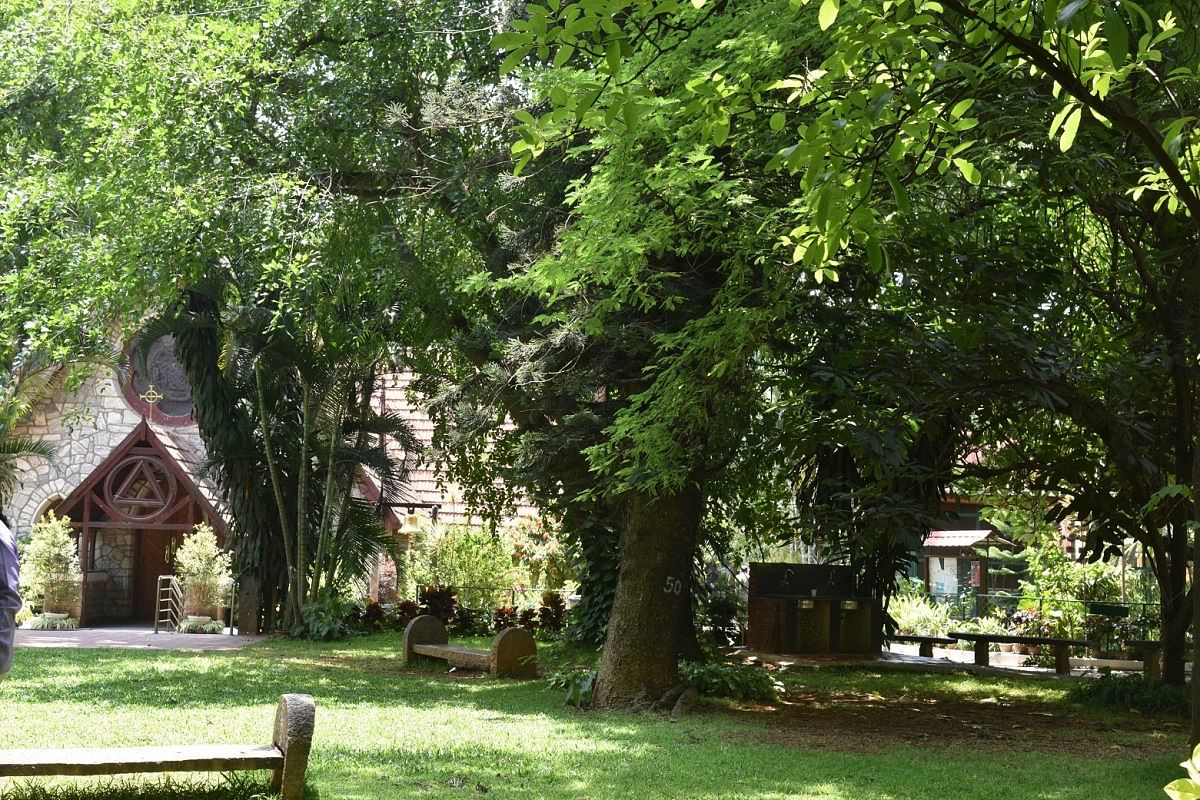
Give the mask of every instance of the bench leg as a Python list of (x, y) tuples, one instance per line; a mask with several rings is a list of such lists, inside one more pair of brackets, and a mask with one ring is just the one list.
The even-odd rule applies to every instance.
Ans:
[(490, 673), (494, 676), (520, 678), (537, 678), (536, 644), (532, 634), (523, 628), (509, 628), (502, 631), (494, 639), (490, 654)]
[(1061, 675), (1069, 675), (1071, 671), (1069, 655), (1069, 646), (1064, 644), (1054, 644), (1055, 662), (1055, 673)]
[(988, 666), (990, 662), (990, 643), (986, 641), (977, 641), (974, 645), (974, 663), (979, 666)]
[(420, 615), (411, 620), (405, 630), (403, 644), (402, 663), (406, 665), (413, 663), (415, 655), (412, 649), (413, 645), (424, 644), (448, 644), (448, 635), (442, 622), (439, 618), (429, 615)]
[(315, 722), (315, 701), (310, 695), (286, 694), (281, 697), (277, 711), (273, 739), (273, 744), (284, 754), (283, 768), (271, 771), (270, 788), (281, 793), (281, 800), (303, 800), (305, 777)]
[(933, 657), (933, 645), (929, 642), (921, 642), (919, 645), (919, 655), (922, 657)]
[(1144, 651), (1144, 673), (1146, 677), (1157, 679), (1161, 679), (1161, 658), (1159, 649), (1147, 647)]

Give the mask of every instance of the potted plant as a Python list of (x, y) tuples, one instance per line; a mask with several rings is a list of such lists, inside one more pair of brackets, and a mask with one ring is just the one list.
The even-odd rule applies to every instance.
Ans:
[[(1016, 635), (1025, 636), (1042, 636), (1041, 615), (1037, 609), (1031, 608), (1019, 610), (1012, 615), (1012, 622)], [(1016, 652), (1029, 655), (1039, 655), (1040, 647), (1023, 644), (1017, 644), (1015, 648)]]
[(175, 573), (179, 578), (184, 600), (184, 613), (188, 618), (189, 630), (197, 630), (212, 622), (223, 599), (228, 593), (232, 584), (232, 553), (221, 550), (214, 530), (207, 524), (197, 525), (192, 534), (187, 535), (175, 554)]
[(51, 513), (33, 525), (31, 538), (21, 552), (20, 580), (29, 595), (41, 599), (43, 619), (59, 621), (67, 620), (77, 611), (80, 601), (82, 579), (76, 539), (69, 520)]

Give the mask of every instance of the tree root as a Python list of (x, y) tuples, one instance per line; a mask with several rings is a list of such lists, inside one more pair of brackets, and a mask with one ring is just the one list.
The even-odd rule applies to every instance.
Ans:
[(650, 711), (660, 712), (672, 707), (686, 690), (691, 683), (683, 681), (672, 688), (651, 704)]

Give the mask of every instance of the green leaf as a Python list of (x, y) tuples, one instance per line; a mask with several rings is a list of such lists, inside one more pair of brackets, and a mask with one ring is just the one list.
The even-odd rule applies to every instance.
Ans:
[(960, 157), (953, 158), (953, 164), (957, 167), (965, 179), (972, 185), (979, 185), (981, 181), (981, 172), (969, 161)]
[(723, 117), (713, 123), (711, 134), (713, 144), (718, 147), (722, 146), (728, 138), (730, 127), (730, 121), (728, 117)]
[(911, 211), (911, 206), (907, 190), (899, 180), (893, 174), (887, 173), (886, 177), (891, 187), (898, 212), (903, 215), (908, 215)]
[(786, 115), (782, 112), (777, 112), (770, 117), (769, 124), (772, 131), (781, 131), (784, 127), (786, 123)]
[(1066, 153), (1072, 146), (1076, 136), (1082, 116), (1082, 107), (1077, 105), (1072, 107), (1072, 111), (1067, 116), (1063, 124), (1063, 131), (1059, 142), (1060, 150)]
[(1068, 26), (1078, 11), (1088, 4), (1092, 0), (1073, 0), (1062, 8), (1057, 15), (1057, 21), (1062, 26)]
[(1200, 800), (1200, 785), (1188, 779), (1177, 779), (1164, 787), (1164, 792), (1173, 800)]
[(520, 64), (532, 49), (531, 47), (525, 46), (516, 49), (509, 53), (505, 58), (500, 67), (500, 74), (507, 74), (520, 65)]
[(882, 270), (884, 265), (883, 253), (878, 241), (873, 237), (867, 240), (865, 247), (867, 253), (869, 266), (873, 271), (878, 272)]
[(1103, 31), (1108, 43), (1108, 50), (1114, 69), (1119, 69), (1124, 63), (1129, 53), (1129, 32), (1124, 22), (1114, 8), (1110, 8), (1106, 14)]
[(606, 56), (609, 73), (615, 76), (619, 74), (621, 67), (621, 43), (619, 39), (613, 39), (608, 42), (606, 48)]
[(950, 119), (955, 120), (961, 117), (975, 102), (973, 98), (969, 98), (960, 101), (950, 110)]
[(575, 47), (571, 45), (563, 45), (556, 50), (552, 63), (554, 68), (560, 68), (570, 60), (575, 51)]
[(826, 30), (833, 25), (837, 18), (839, 11), (839, 0), (823, 0), (822, 4), (819, 10), (818, 18), (819, 26), (822, 31)]

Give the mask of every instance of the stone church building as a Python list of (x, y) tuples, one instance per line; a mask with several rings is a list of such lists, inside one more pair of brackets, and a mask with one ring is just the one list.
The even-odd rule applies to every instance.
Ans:
[[(132, 365), (124, 381), (110, 373), (96, 373), (75, 390), (61, 385), (36, 408), (16, 434), (54, 444), (58, 452), (53, 459), (35, 459), (21, 465), (22, 482), (4, 511), (18, 537), (28, 534), (33, 524), (49, 511), (69, 518), (78, 535), (84, 579), (80, 624), (151, 623), (155, 618), (159, 576), (171, 574), (173, 553), (185, 534), (200, 522), (210, 523), (222, 538), (229, 528), (228, 516), (213, 481), (199, 475), (205, 449), (194, 419), (190, 387), (181, 365), (176, 361), (170, 336), (151, 345), (144, 370)], [(431, 466), (410, 460), (410, 478), (401, 512), (424, 514), (448, 524), (476, 522), (451, 490), (445, 490)], [(380, 380), (379, 404), (407, 417), (419, 440), (430, 441), (433, 423), (408, 400), (406, 375), (386, 375)], [(395, 509), (385, 512), (385, 526), (398, 533), (403, 525)], [(370, 499), (374, 487), (365, 479), (359, 489)]]

